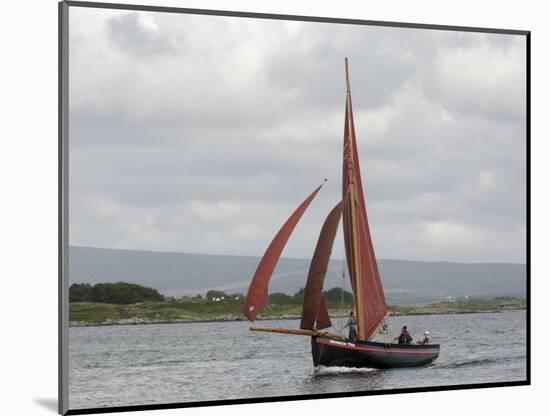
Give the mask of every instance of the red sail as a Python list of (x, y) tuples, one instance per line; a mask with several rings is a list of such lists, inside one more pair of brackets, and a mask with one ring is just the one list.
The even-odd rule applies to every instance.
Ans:
[(342, 209), (342, 202), (339, 202), (329, 214), (326, 219), (321, 230), (313, 257), (311, 262), (305, 290), (301, 324), (300, 329), (324, 329), (332, 326), (324, 301), (322, 293), (323, 286), (333, 245), (341, 215)]
[(243, 307), (243, 312), (251, 322), (255, 320), (260, 308), (269, 306), (268, 299), (268, 284), (277, 263), (284, 247), (295, 227), (305, 211), (320, 189), (322, 185), (313, 191), (313, 192), (294, 212), (280, 229), (269, 246), (261, 260), (254, 275), (250, 286), (248, 292), (246, 301)]
[[(343, 223), (346, 257), (357, 309), (358, 339), (371, 339), (376, 333), (378, 328), (385, 318), (388, 312), (369, 228), (360, 170), (354, 124), (347, 61), (346, 57), (346, 74), (347, 92), (345, 116), (343, 155), (343, 198), (348, 200), (344, 208)], [(350, 203), (354, 203), (353, 208)]]

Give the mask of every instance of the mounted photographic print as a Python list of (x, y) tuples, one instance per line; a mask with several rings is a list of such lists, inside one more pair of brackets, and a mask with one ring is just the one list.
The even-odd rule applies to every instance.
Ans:
[(60, 2), (60, 414), (178, 407), (529, 384), (529, 32), (489, 29), (77, 2)]

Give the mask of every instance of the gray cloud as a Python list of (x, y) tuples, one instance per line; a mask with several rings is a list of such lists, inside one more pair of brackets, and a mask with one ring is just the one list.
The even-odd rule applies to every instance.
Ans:
[[(330, 180), (308, 211), (284, 251), (287, 257), (310, 257), (324, 216), (339, 198), (344, 107), (344, 55), (349, 57), (356, 124), (369, 212), (378, 256), (424, 260), (484, 261), (525, 261), (525, 39), (515, 36), (248, 19), (77, 9), (71, 12), (70, 33), (70, 244), (125, 248), (232, 254), (261, 254), (280, 225), (301, 200), (327, 176)], [(335, 256), (341, 257), (342, 248), (335, 248)]]
[(160, 31), (158, 26), (153, 18), (147, 14), (137, 13), (122, 14), (107, 20), (106, 27), (109, 37), (115, 46), (123, 53), (151, 56), (157, 54), (175, 53), (183, 48), (183, 36), (167, 36)]

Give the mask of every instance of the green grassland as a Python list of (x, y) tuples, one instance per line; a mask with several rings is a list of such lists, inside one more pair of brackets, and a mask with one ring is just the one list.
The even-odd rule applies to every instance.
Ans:
[(390, 310), (393, 315), (430, 314), (468, 313), (491, 312), (496, 312), (510, 310), (521, 310), (526, 308), (526, 300), (524, 299), (509, 297), (499, 297), (490, 299), (466, 301), (442, 302), (419, 307), (411, 306), (390, 306)]
[[(202, 321), (246, 320), (241, 311), (242, 305), (242, 299), (236, 299), (232, 298), (216, 302), (208, 299), (190, 298), (183, 298), (178, 300), (162, 301), (149, 301), (131, 304), (118, 304), (83, 302), (70, 302), (69, 317), (72, 326), (89, 325), (133, 324), (150, 323), (168, 323)], [(459, 301), (437, 303), (424, 306), (390, 306), (391, 315), (430, 314), (468, 313), (483, 312), (493, 312), (525, 309), (526, 305), (525, 299), (504, 297), (485, 300)], [(258, 315), (258, 319), (276, 319), (297, 318), (301, 316), (302, 305), (300, 299), (292, 299), (281, 303), (271, 302), (271, 306), (265, 309)], [(352, 307), (351, 303), (326, 302), (331, 316), (345, 316)]]

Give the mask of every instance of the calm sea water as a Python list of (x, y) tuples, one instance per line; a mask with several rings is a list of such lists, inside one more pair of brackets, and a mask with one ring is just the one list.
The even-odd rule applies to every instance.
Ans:
[[(313, 369), (309, 337), (266, 333), (250, 332), (248, 322), (175, 324), (70, 328), (70, 409), (80, 408), (202, 401), (287, 395), (295, 395), (478, 383), (526, 380), (526, 318), (524, 310), (500, 313), (393, 317), (388, 319), (390, 335), (396, 336), (402, 325), (407, 325), (414, 339), (420, 339), (423, 332), (428, 329), (433, 333), (435, 343), (441, 343), (441, 356), (432, 364), (421, 368), (382, 370), (368, 369), (358, 370), (335, 368)], [(266, 321), (262, 326), (299, 327), (298, 320)], [(335, 326), (341, 325), (340, 319), (333, 319)]]

